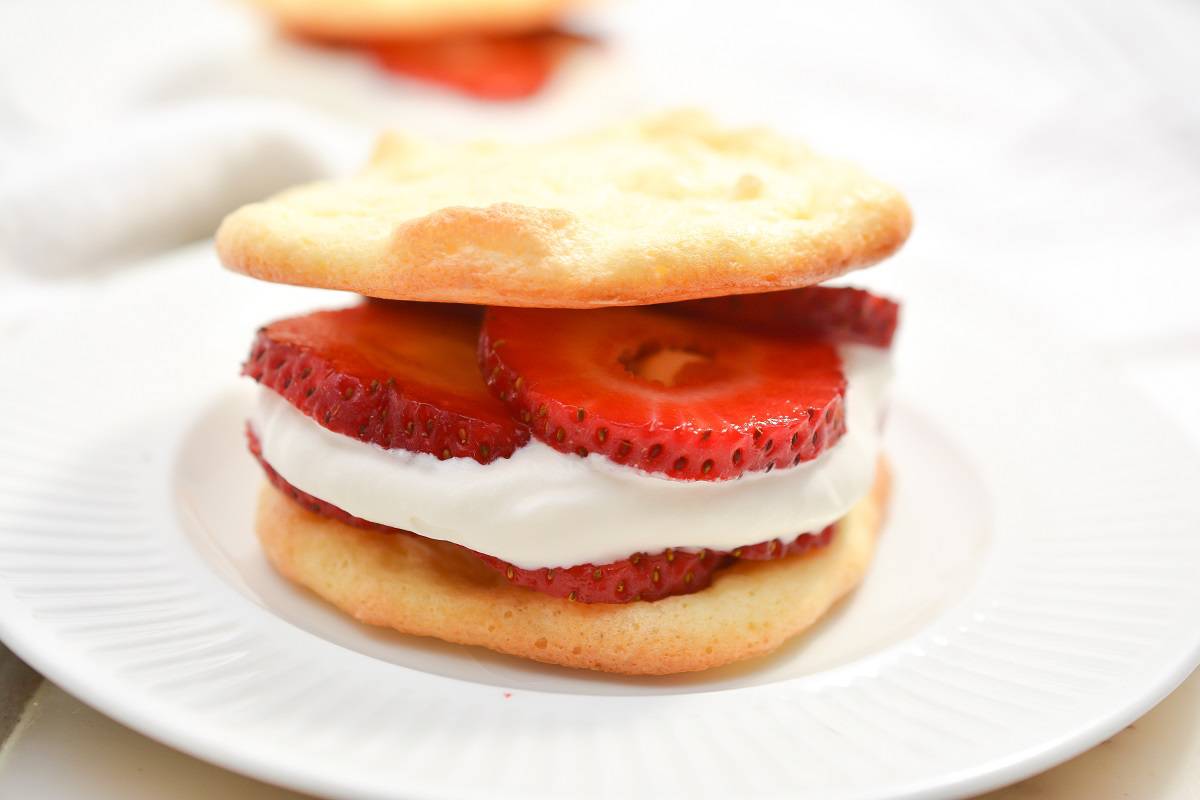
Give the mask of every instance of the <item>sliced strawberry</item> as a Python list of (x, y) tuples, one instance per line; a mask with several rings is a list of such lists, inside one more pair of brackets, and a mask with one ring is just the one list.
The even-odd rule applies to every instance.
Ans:
[(585, 455), (595, 451), (619, 463), (685, 480), (731, 479), (747, 472), (790, 466), (816, 457), (845, 432), (843, 401), (846, 383), (835, 347), (825, 343), (748, 334), (724, 325), (643, 309), (570, 310), (489, 308), (480, 338), (480, 364), (489, 387), (541, 440), (560, 451)]
[(861, 289), (838, 287), (811, 286), (798, 289), (757, 294), (720, 297), (666, 304), (657, 307), (669, 312), (728, 323), (740, 328), (775, 334), (807, 336), (833, 342), (852, 342), (884, 347), (890, 346), (898, 323), (899, 304)]
[(832, 537), (835, 526), (829, 526), (817, 534), (804, 534), (790, 541), (775, 539), (760, 543), (736, 548), (729, 554), (733, 557), (746, 560), (767, 560), (804, 554), (827, 545)]
[[(730, 552), (707, 550), (693, 552), (669, 549), (661, 553), (651, 555), (639, 553), (624, 559), (599, 566), (586, 564), (565, 568), (522, 569), (493, 556), (462, 548), (505, 576), (512, 584), (570, 600), (588, 603), (621, 603), (639, 600), (651, 601), (674, 595), (691, 593), (709, 586), (715, 572), (741, 559), (764, 560), (803, 555), (828, 545), (835, 527), (829, 526), (819, 533), (802, 535), (787, 543), (777, 539), (755, 545), (738, 548)], [(251, 429), (247, 427), (248, 446), (273, 486), (295, 502), (312, 512), (356, 527), (407, 536), (419, 535), (362, 519), (293, 486), (264, 460), (259, 440)]]
[(390, 71), (453, 88), (475, 97), (498, 100), (519, 99), (533, 95), (547, 83), (557, 65), (571, 48), (585, 40), (560, 31), (548, 30), (524, 34), (501, 36), (479, 36), (443, 39), (402, 41), (374, 44), (371, 48), (381, 66)]
[(588, 603), (620, 603), (638, 600), (652, 601), (675, 595), (693, 593), (710, 585), (716, 572), (740, 559), (765, 560), (804, 554), (827, 545), (833, 536), (833, 525), (816, 534), (803, 534), (786, 544), (778, 540), (740, 548), (730, 552), (708, 550), (690, 551), (670, 549), (658, 554), (635, 554), (625, 559), (601, 565), (586, 564), (565, 568), (521, 569), (492, 556), (478, 554), (481, 559), (506, 576), (511, 583), (567, 599)]
[(508, 456), (529, 440), (528, 430), (488, 393), (476, 367), (475, 350), (478, 337), (478, 312), (472, 307), (373, 300), (348, 309), (315, 313), (274, 322), (260, 330), (242, 372), (277, 392), (294, 406), (329, 430), (388, 448), (430, 453), (442, 458), (469, 457), (483, 463)]
[(483, 561), (506, 576), (512, 584), (570, 600), (588, 603), (619, 603), (641, 600), (651, 601), (674, 595), (691, 593), (709, 586), (716, 571), (732, 562), (728, 554), (709, 551), (691, 552), (668, 550), (655, 555), (635, 554), (625, 559), (602, 565), (583, 564), (567, 568), (521, 569), (493, 556), (478, 554)]

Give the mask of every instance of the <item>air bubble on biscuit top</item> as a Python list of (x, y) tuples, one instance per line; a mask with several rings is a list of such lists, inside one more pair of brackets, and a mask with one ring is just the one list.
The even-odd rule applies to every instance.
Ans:
[(740, 176), (732, 188), (732, 197), (736, 200), (749, 200), (759, 198), (763, 194), (765, 186), (761, 178), (753, 174), (747, 173)]

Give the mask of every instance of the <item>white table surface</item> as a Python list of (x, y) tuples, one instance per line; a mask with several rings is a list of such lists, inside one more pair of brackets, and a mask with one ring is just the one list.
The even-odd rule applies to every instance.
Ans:
[[(1192, 3), (1048, 2), (1035, 9), (926, 0), (897, 5), (746, 2), (704, 5), (678, 0), (621, 4), (597, 18), (612, 44), (605, 56), (581, 65), (543, 98), (529, 105), (486, 109), (410, 86), (397, 90), (358, 64), (278, 42), (244, 10), (201, 0), (120, 0), (96, 5), (47, 0), (0, 5), (0, 168), (20, 162), (30, 144), (84, 137), (133, 113), (195, 99), (271, 97), (363, 131), (389, 124), (456, 136), (479, 131), (510, 133), (563, 129), (632, 109), (697, 102), (738, 119), (763, 120), (804, 135), (825, 150), (855, 155), (906, 190), (918, 214), (917, 234), (894, 265), (901, 282), (904, 264), (926, 259), (959, 264), (980, 281), (1041, 309), (1098, 346), (1200, 445), (1200, 104), (1200, 5)], [(0, 755), (0, 798), (51, 797), (67, 800), (224, 797), (229, 800), (297, 797), (176, 753), (109, 720), (46, 684)], [(1195, 800), (1200, 799), (1200, 675), (1194, 675), (1160, 706), (1108, 742), (1054, 770), (988, 797)], [(85, 291), (91, 278), (49, 283), (5, 267), (0, 257), (0, 314), (25, 312), (60, 295)]]

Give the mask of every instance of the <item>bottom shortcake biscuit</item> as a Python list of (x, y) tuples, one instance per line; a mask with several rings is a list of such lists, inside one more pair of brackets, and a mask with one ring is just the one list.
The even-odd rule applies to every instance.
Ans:
[(813, 553), (768, 561), (742, 561), (718, 572), (711, 586), (693, 594), (619, 604), (583, 604), (510, 585), (503, 576), (460, 547), (433, 540), (361, 529), (311, 513), (269, 485), (261, 490), (256, 527), (267, 555), (278, 571), (363, 622), (559, 665), (626, 674), (658, 675), (702, 670), (768, 653), (815, 623), (833, 605), (859, 583), (868, 567), (889, 494), (890, 478), (886, 463), (881, 459), (873, 489), (838, 524), (831, 544)]

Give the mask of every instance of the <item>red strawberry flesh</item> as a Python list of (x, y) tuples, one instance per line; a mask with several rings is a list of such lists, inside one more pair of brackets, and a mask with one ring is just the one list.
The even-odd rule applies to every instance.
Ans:
[(443, 39), (385, 42), (369, 45), (380, 65), (389, 71), (449, 87), (482, 99), (511, 100), (526, 98), (538, 92), (549, 80), (558, 64), (573, 47), (587, 41), (579, 37), (553, 30), (511, 35), (477, 36)]
[(371, 301), (348, 309), (325, 311), (278, 321), (260, 329), (242, 372), (281, 395), (291, 404), (329, 430), (388, 448), (430, 453), (440, 458), (469, 457), (485, 464), (499, 457), (507, 457), (528, 441), (528, 430), (489, 394), (479, 374), (475, 355), (479, 323), (478, 312), (471, 307), (435, 304)]
[(836, 348), (825, 342), (748, 334), (727, 325), (640, 308), (577, 310), (488, 308), (480, 340), (480, 364), (489, 387), (531, 430), (533, 435), (559, 451), (584, 455), (595, 451), (616, 462), (683, 480), (717, 480), (735, 478), (744, 473), (790, 466), (815, 458), (845, 433), (843, 402), (846, 382)]
[(793, 290), (712, 298), (667, 304), (656, 307), (670, 313), (722, 322), (744, 329), (774, 334), (818, 338), (826, 341), (868, 344), (880, 347), (890, 347), (898, 323), (899, 307), (895, 302), (860, 289), (840, 287), (811, 286)]
[[(583, 564), (565, 568), (523, 569), (493, 556), (461, 548), (506, 577), (511, 584), (565, 599), (587, 603), (622, 603), (639, 600), (650, 601), (698, 591), (710, 585), (715, 573), (740, 559), (763, 560), (803, 555), (826, 546), (831, 540), (834, 528), (830, 526), (817, 534), (803, 534), (787, 542), (778, 539), (736, 549), (731, 552), (711, 550), (690, 551), (671, 549), (655, 554), (636, 553), (624, 559), (601, 565)], [(406, 536), (419, 535), (362, 519), (291, 485), (264, 459), (260, 442), (251, 428), (247, 427), (248, 446), (274, 487), (309, 511), (355, 527)]]
[(710, 585), (716, 572), (742, 558), (749, 560), (764, 560), (804, 554), (828, 545), (833, 535), (833, 525), (817, 534), (803, 534), (786, 543), (777, 540), (740, 548), (732, 551), (668, 549), (656, 554), (636, 553), (627, 558), (601, 565), (584, 564), (566, 568), (521, 569), (492, 556), (477, 554), (488, 564), (505, 575), (511, 583), (560, 597), (587, 603), (618, 603), (639, 600), (652, 601), (675, 595), (693, 593)]

